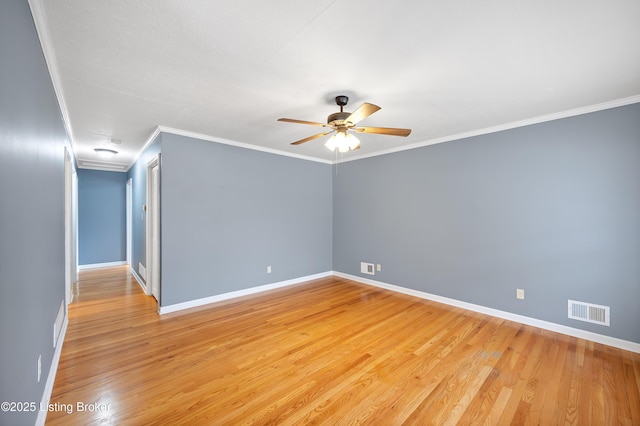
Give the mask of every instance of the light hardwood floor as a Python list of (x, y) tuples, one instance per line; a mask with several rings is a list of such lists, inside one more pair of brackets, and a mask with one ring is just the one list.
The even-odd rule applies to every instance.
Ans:
[(48, 425), (112, 424), (116, 425), (363, 424), (387, 425), (404, 424), (471, 424), (594, 425), (607, 424), (640, 425), (640, 355), (622, 350), (451, 307), (333, 277), (190, 310), (159, 316), (153, 299), (144, 295), (125, 267), (81, 272), (76, 302), (69, 307), (69, 323), (47, 418)]

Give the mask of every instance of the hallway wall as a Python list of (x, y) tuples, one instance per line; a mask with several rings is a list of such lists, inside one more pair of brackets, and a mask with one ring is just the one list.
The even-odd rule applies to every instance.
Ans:
[(126, 261), (126, 187), (127, 173), (118, 172), (78, 169), (78, 226), (79, 248), (79, 265), (97, 264)]

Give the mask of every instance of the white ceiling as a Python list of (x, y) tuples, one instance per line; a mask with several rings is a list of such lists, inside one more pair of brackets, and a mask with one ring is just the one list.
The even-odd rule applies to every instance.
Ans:
[(565, 112), (640, 101), (640, 2), (631, 0), (464, 1), (280, 0), (270, 1), (204, 0), (31, 0), (31, 6), (81, 167), (108, 167), (84, 162), (98, 160), (93, 148), (104, 147), (118, 150), (112, 169), (126, 170), (158, 127), (267, 149), (333, 162), (337, 155), (323, 146), (326, 137), (293, 147), (290, 142), (321, 132), (321, 128), (275, 121), (282, 117), (324, 122), (328, 114), (338, 111), (333, 99), (338, 94), (350, 95), (349, 112), (365, 101), (382, 106), (382, 110), (362, 121), (361, 125), (413, 128), (409, 138), (358, 134), (363, 146), (360, 150), (344, 154), (343, 159), (366, 156), (393, 149), (426, 144), (450, 138), (533, 121), (540, 116), (558, 117)]

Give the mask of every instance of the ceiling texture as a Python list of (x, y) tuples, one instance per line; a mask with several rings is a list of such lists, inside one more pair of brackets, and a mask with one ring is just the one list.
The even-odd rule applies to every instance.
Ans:
[[(29, 0), (79, 167), (126, 171), (152, 137), (160, 130), (330, 163), (371, 156), (640, 101), (640, 2), (631, 0), (459, 1), (284, 0), (264, 1), (213, 0)], [(276, 121), (279, 117), (325, 122), (328, 115), (339, 110), (333, 97), (344, 94), (351, 99), (344, 111), (352, 111), (365, 101), (383, 108), (360, 123), (364, 126), (412, 128), (409, 138), (357, 133), (363, 148), (339, 155), (323, 146), (328, 136), (293, 147), (290, 142), (321, 132), (318, 127)], [(96, 155), (94, 148), (109, 148), (119, 153), (107, 163)]]

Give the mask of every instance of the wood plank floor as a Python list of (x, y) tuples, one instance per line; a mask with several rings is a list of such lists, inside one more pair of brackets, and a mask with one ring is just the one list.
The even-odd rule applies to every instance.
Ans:
[(640, 425), (640, 355), (622, 350), (451, 307), (333, 277), (159, 317), (153, 299), (144, 295), (125, 267), (81, 272), (76, 301), (69, 309), (70, 319), (47, 418), (48, 425), (112, 424), (116, 425), (363, 424), (390, 425), (505, 424)]

